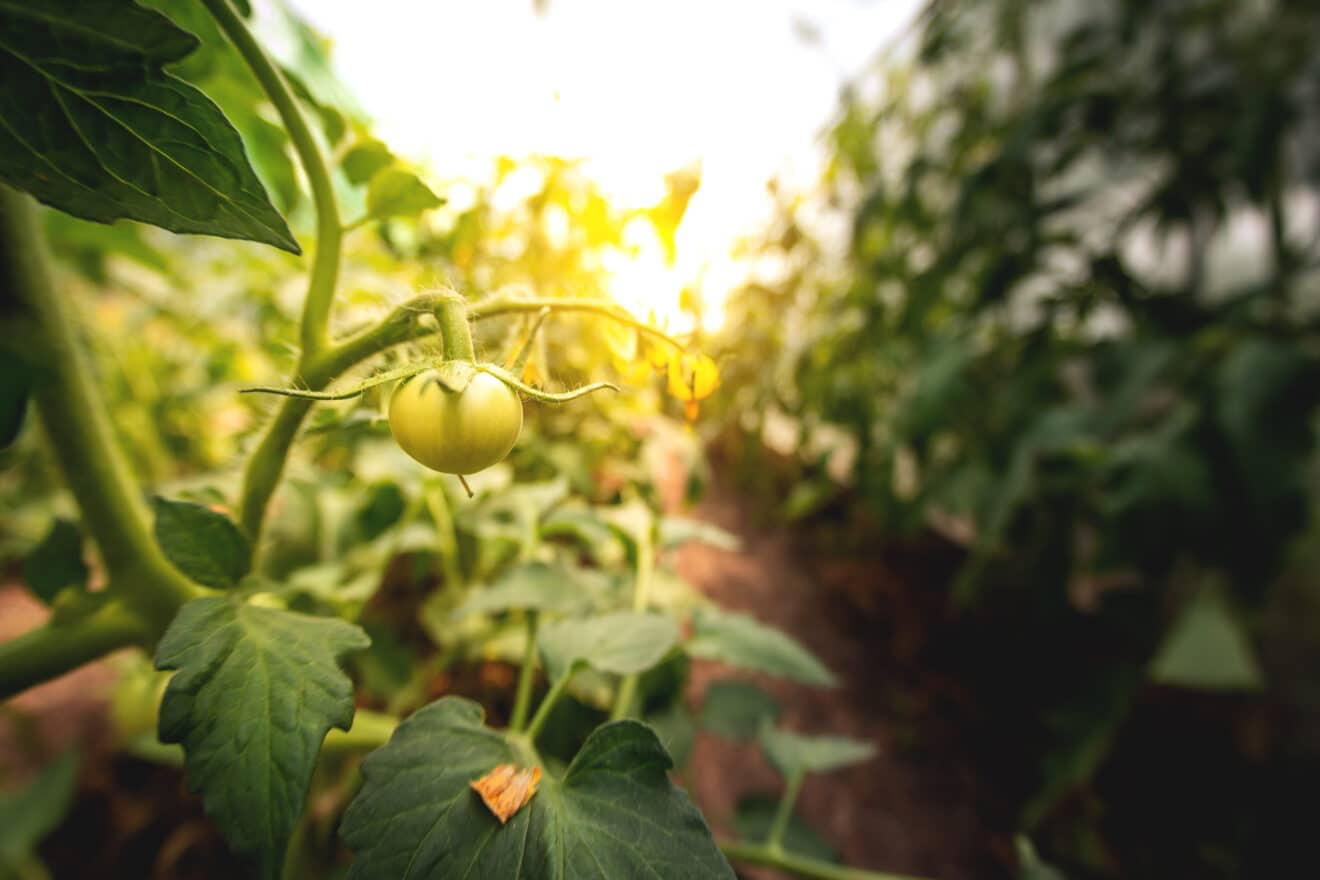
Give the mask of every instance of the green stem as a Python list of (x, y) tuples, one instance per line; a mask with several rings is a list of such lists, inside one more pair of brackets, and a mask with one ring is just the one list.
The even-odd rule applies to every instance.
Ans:
[(443, 345), (443, 353), (445, 360), (475, 362), (475, 355), (468, 320), (467, 302), (457, 293), (450, 293), (439, 297), (435, 310)]
[(293, 94), (285, 79), (263, 50), (229, 0), (201, 0), (241, 55), (257, 79), (279, 115), (302, 165), (310, 186), (316, 215), (316, 251), (303, 311), (301, 330), (304, 361), (320, 352), (328, 342), (329, 314), (338, 279), (342, 234), (342, 225), (328, 168)]
[(563, 674), (558, 681), (553, 682), (549, 690), (542, 700), (526, 731), (526, 737), (530, 742), (534, 743), (548, 719), (552, 709), (559, 699), (574, 675), (577, 668), (573, 667)]
[(69, 621), (49, 623), (0, 644), (0, 699), (5, 699), (30, 687), (52, 679), (114, 650), (147, 641), (150, 635), (141, 618), (120, 601), (110, 600), (100, 608), (84, 617)]
[(534, 609), (527, 613), (525, 652), (516, 691), (515, 700), (509, 728), (517, 732), (523, 731), (526, 725), (535, 676), (535, 671), (537, 660), (537, 644), (538, 614)]
[[(249, 457), (244, 471), (242, 493), (239, 506), (240, 524), (255, 547), (260, 547), (260, 539), (269, 502), (281, 478), (289, 451), (305, 416), (313, 404), (312, 400), (290, 397), (283, 400), (276, 415), (258, 444)], [(318, 390), (329, 381), (312, 382), (304, 375), (307, 387)]]
[[(655, 564), (653, 543), (651, 533), (651, 524), (648, 519), (647, 527), (637, 536), (637, 549), (633, 603), (633, 611), (638, 612), (644, 611), (649, 604), (649, 595)], [(631, 710), (639, 681), (639, 674), (631, 674), (623, 678), (617, 691), (609, 720), (619, 720), (627, 717)]]
[(740, 841), (719, 841), (719, 847), (729, 860), (777, 868), (813, 880), (922, 880), (913, 876), (873, 871), (843, 866), (779, 850), (773, 850), (764, 845)]
[(91, 378), (91, 369), (78, 338), (79, 330), (73, 309), (52, 279), (41, 220), (30, 198), (0, 185), (0, 311), (6, 335), (37, 367), (33, 390), (34, 401), (54, 456), (80, 509), (83, 526), (95, 540), (114, 589), (148, 625), (150, 637), (160, 634), (181, 605), (202, 592), (167, 561), (153, 537), (148, 509), (115, 436), (105, 404)]
[(471, 305), (469, 309), (469, 318), (474, 321), (511, 314), (534, 313), (546, 308), (556, 311), (575, 311), (601, 315), (663, 341), (680, 350), (686, 347), (673, 337), (643, 321), (638, 320), (617, 304), (611, 302), (562, 298), (523, 298), (498, 296), (482, 300)]
[(805, 773), (802, 769), (798, 769), (788, 778), (765, 842), (766, 847), (773, 850), (782, 850), (782, 839), (791, 818), (795, 804), (805, 778)]

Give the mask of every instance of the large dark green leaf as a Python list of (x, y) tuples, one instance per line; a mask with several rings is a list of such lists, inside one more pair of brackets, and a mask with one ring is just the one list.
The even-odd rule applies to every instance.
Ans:
[(156, 540), (172, 563), (192, 579), (204, 585), (219, 588), (233, 586), (250, 570), (251, 550), (247, 538), (229, 518), (203, 505), (190, 502), (168, 500), (157, 496), (153, 500)]
[(197, 39), (159, 14), (125, 0), (51, 0), (38, 4), (12, 0), (0, 0), (0, 178), (71, 214), (104, 223), (127, 217), (175, 231), (260, 241), (298, 254), (299, 248), (249, 164), (241, 138), (225, 116), (201, 91), (162, 69), (164, 65), (181, 60), (198, 46)]
[(186, 779), (191, 789), (202, 792), (207, 812), (216, 819), (234, 850), (255, 856), (261, 878), (276, 877), (290, 833), (302, 809), (321, 742), (330, 728), (348, 729), (354, 713), (352, 684), (337, 666), (345, 655), (367, 647), (369, 640), (359, 628), (341, 621), (244, 604), (229, 597), (205, 597), (186, 604), (162, 638), (155, 657), (158, 669), (176, 669), (162, 700), (159, 725), (159, 741), (184, 745), (186, 756)]
[(500, 734), (483, 726), (481, 706), (463, 698), (445, 697), (419, 711), (400, 726), (386, 746), (369, 756), (363, 766), (364, 786), (345, 814), (340, 833), (357, 856), (348, 877), (420, 880), (424, 878), (487, 877), (503, 880), (558, 880), (642, 878), (685, 880), (734, 877), (700, 813), (668, 778), (671, 760), (648, 727), (632, 721), (611, 722), (593, 731), (560, 780), (544, 775), (536, 793), (504, 826), (487, 809), (469, 784), (500, 764), (526, 762)]

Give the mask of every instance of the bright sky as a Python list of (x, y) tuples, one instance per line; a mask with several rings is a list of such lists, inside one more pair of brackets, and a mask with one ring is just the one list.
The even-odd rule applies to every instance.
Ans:
[[(919, 0), (549, 0), (545, 14), (535, 15), (532, 0), (291, 0), (291, 4), (333, 40), (335, 67), (375, 121), (378, 133), (395, 151), (428, 164), (444, 177), (484, 168), (492, 156), (540, 153), (587, 159), (589, 172), (621, 208), (652, 204), (664, 194), (663, 174), (700, 158), (704, 177), (678, 233), (678, 265), (668, 270), (657, 252), (643, 251), (633, 264), (620, 269), (615, 292), (628, 305), (673, 316), (682, 284), (703, 278), (703, 294), (718, 321), (718, 303), (741, 274), (728, 257), (732, 243), (766, 216), (765, 182), (776, 175), (789, 182), (808, 183), (818, 169), (817, 134), (831, 116), (843, 80), (861, 69), (913, 16)], [(816, 35), (811, 43), (801, 38), (804, 26)]]

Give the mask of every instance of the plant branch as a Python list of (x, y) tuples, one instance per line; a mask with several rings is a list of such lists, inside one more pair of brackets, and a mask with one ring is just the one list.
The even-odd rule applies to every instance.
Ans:
[(150, 514), (119, 445), (81, 344), (74, 310), (53, 282), (41, 221), (31, 198), (0, 185), (0, 310), (6, 337), (36, 368), (32, 391), (36, 409), (57, 462), (81, 512), (82, 524), (94, 539), (111, 580), (111, 590), (123, 597), (147, 625), (150, 636), (160, 635), (181, 604), (203, 592), (167, 561), (152, 535)]
[(474, 321), (510, 314), (534, 313), (546, 308), (556, 311), (573, 311), (597, 314), (609, 318), (662, 341), (680, 350), (685, 349), (685, 345), (675, 338), (643, 321), (638, 320), (617, 304), (609, 301), (561, 298), (523, 298), (508, 296), (496, 296), (476, 302), (469, 307), (469, 318)]
[(335, 196), (327, 165), (286, 80), (261, 47), (229, 0), (202, 0), (256, 77), (278, 113), (301, 163), (310, 185), (316, 216), (316, 250), (303, 310), (301, 332), (304, 363), (323, 349), (328, 341), (329, 315), (338, 280), (342, 234), (342, 226)]
[(99, 608), (83, 617), (68, 621), (54, 620), (10, 640), (0, 643), (0, 699), (6, 699), (28, 688), (57, 677), (117, 649), (145, 642), (152, 636), (141, 617), (119, 600), (111, 599)]
[(523, 661), (519, 676), (513, 709), (509, 726), (513, 731), (520, 732), (524, 730), (529, 712), (537, 659), (537, 643), (538, 615), (536, 610), (528, 611), (526, 626), (526, 642)]
[(843, 866), (771, 848), (765, 845), (741, 841), (719, 841), (719, 847), (726, 857), (732, 861), (774, 867), (813, 880), (923, 880), (912, 876), (873, 871)]
[(799, 768), (787, 779), (785, 789), (781, 797), (765, 842), (766, 847), (773, 850), (781, 850), (783, 836), (787, 828), (793, 812), (793, 808), (796, 802), (805, 778), (805, 772)]
[(542, 700), (526, 731), (526, 739), (533, 744), (546, 723), (554, 706), (573, 677), (577, 667), (573, 667), (564, 673), (557, 681), (553, 682), (549, 690)]
[[(636, 560), (633, 602), (633, 612), (643, 612), (649, 604), (650, 587), (654, 571), (655, 559), (652, 537), (652, 522), (648, 519), (647, 526), (636, 537)], [(634, 700), (640, 676), (634, 673), (623, 678), (617, 691), (609, 720), (618, 720), (627, 717)]]

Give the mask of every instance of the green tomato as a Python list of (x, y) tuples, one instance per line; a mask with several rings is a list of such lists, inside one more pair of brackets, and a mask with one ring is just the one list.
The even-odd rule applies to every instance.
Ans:
[(392, 396), (389, 409), (389, 423), (393, 437), (402, 449), (420, 463), (437, 471), (461, 475), (478, 472), (502, 460), (515, 444), (522, 426), (522, 404), (517, 394), (500, 380), (486, 373), (478, 372), (464, 391), (455, 392), (445, 387), (434, 372), (427, 371), (402, 382)]

